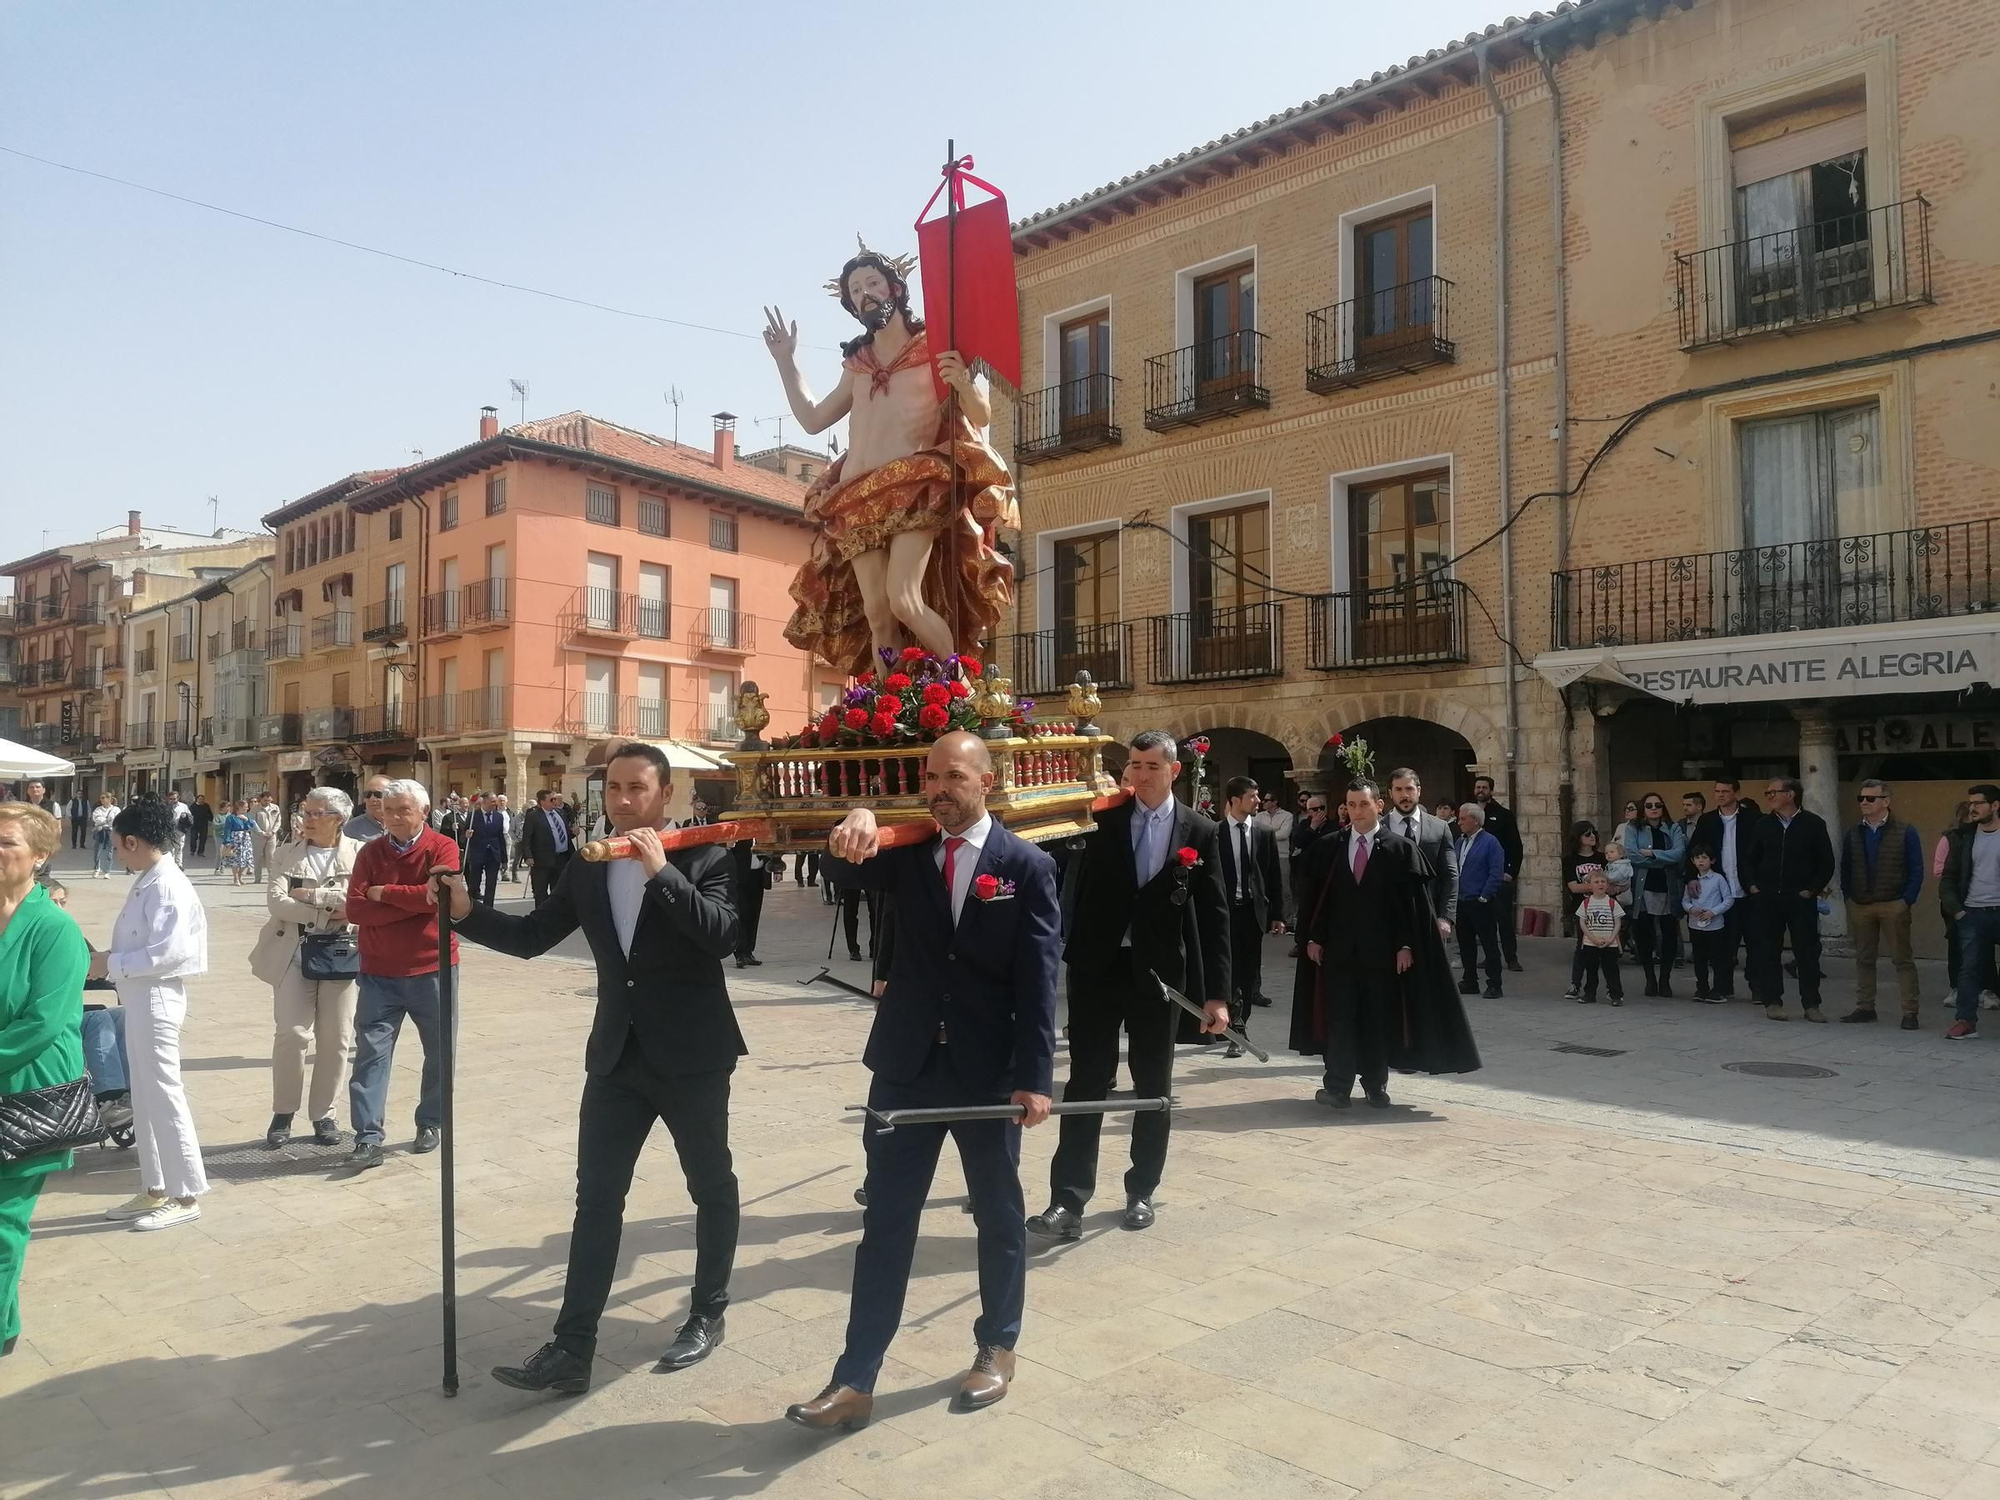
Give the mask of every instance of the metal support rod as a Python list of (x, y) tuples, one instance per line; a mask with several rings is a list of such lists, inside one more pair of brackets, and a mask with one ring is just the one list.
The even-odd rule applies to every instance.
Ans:
[[(863, 1112), (877, 1125), (877, 1133), (890, 1133), (900, 1125), (951, 1123), (990, 1120), (1012, 1121), (1024, 1117), (1025, 1106), (1010, 1103), (939, 1108), (909, 1108), (880, 1111), (864, 1105), (848, 1106), (849, 1110)], [(1059, 1101), (1050, 1104), (1050, 1115), (1101, 1114), (1120, 1112), (1170, 1112), (1176, 1102), (1168, 1096), (1125, 1100)]]
[(872, 1001), (875, 997), (867, 990), (853, 984), (833, 974), (830, 969), (822, 967), (818, 973), (802, 982), (806, 984), (825, 983), (846, 991), (860, 999)]
[[(1204, 1009), (1182, 993), (1167, 984), (1155, 973), (1153, 977), (1164, 998), (1205, 1023), (1207, 1019)], [(1270, 1062), (1270, 1055), (1248, 1039), (1246, 1034), (1233, 1027), (1227, 1027), (1220, 1035), (1251, 1054), (1261, 1062)]]
[[(961, 410), (957, 387), (951, 389), (947, 444), (950, 473), (951, 497), (948, 518), (948, 592), (953, 654), (962, 649), (964, 617), (963, 580), (960, 565), (960, 513), (962, 505), (958, 427)], [(957, 179), (958, 160), (954, 139), (948, 139), (946, 177), (948, 283), (947, 288), (946, 347), (956, 351), (956, 291), (957, 287), (956, 226), (959, 187)]]
[(455, 1141), (453, 1103), (455, 1064), (455, 973), (452, 961), (452, 921), (451, 892), (442, 874), (435, 881), (436, 910), (438, 915), (439, 1077), (441, 1100), (441, 1172), (443, 1395), (453, 1398), (458, 1394), (455, 1251)]

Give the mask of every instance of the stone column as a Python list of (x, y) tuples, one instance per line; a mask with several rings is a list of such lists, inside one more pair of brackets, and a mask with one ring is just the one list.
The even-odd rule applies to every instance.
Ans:
[(508, 768), (505, 792), (509, 799), (510, 808), (524, 808), (528, 805), (531, 756), (529, 747), (524, 742), (514, 741), (505, 746), (505, 752)]
[[(1795, 706), (1792, 711), (1799, 724), (1800, 779), (1804, 788), (1803, 805), (1824, 819), (1837, 852), (1842, 832), (1845, 812), (1841, 805), (1839, 777), (1833, 725), (1828, 711), (1818, 707)], [(1819, 919), (1822, 939), (1844, 945), (1847, 933), (1844, 905), (1836, 889), (1829, 899), (1829, 911)]]

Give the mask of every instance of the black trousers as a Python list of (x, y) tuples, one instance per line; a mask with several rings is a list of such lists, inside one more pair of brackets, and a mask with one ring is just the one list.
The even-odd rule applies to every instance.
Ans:
[(692, 1311), (715, 1316), (726, 1307), (739, 1226), (739, 1191), (728, 1142), (729, 1070), (663, 1077), (647, 1065), (635, 1042), (630, 1041), (610, 1074), (586, 1078), (579, 1119), (576, 1207), (563, 1303), (554, 1327), (554, 1342), (586, 1359), (594, 1355), (599, 1321), (615, 1278), (625, 1205), (639, 1155), (657, 1119), (667, 1124), (696, 1212), (696, 1264), (692, 1293)]
[(88, 826), (86, 821), (71, 821), (71, 848), (80, 849), (86, 846), (88, 835)]
[(558, 855), (555, 863), (546, 865), (538, 862), (532, 864), (530, 873), (533, 902), (537, 907), (546, 900), (556, 884), (571, 857), (569, 852)]
[(1458, 906), (1456, 934), (1458, 938), (1463, 975), (1466, 980), (1476, 980), (1480, 951), (1484, 952), (1487, 983), (1495, 988), (1501, 985), (1502, 955), (1497, 920), (1498, 898), (1485, 901), (1463, 900)]
[(1710, 946), (1711, 982), (1714, 993), (1734, 999), (1739, 948), (1747, 942), (1746, 918), (1750, 897), (1738, 897), (1723, 914), (1721, 931), (1711, 935), (1718, 940)]
[(1635, 900), (1635, 910), (1632, 918), (1636, 957), (1650, 984), (1670, 978), (1674, 962), (1679, 955), (1679, 937), (1678, 918), (1672, 915), (1654, 915), (1638, 909), (1639, 902)]
[(473, 900), (482, 905), (493, 906), (497, 897), (497, 886), (505, 852), (498, 846), (488, 844), (468, 849), (464, 863), (466, 876)]
[(839, 892), (841, 919), (847, 947), (851, 953), (859, 951), (859, 917), (864, 904), (868, 913), (869, 939), (868, 953), (871, 958), (875, 950), (877, 918), (876, 892), (864, 893), (859, 887), (842, 887)]
[(1505, 963), (1510, 966), (1518, 964), (1518, 943), (1516, 927), (1517, 882), (1503, 879), (1498, 891), (1490, 903), (1499, 944)]
[(810, 851), (795, 856), (794, 869), (794, 880), (797, 885), (817, 884), (821, 856), (818, 851)]
[(1751, 907), (1749, 980), (1753, 998), (1765, 1006), (1784, 1003), (1783, 943), (1789, 938), (1798, 973), (1798, 985), (1801, 1007), (1811, 1009), (1820, 1006), (1820, 943), (1816, 897), (1788, 893), (1773, 895), (1768, 893), (1748, 898)]
[(1620, 950), (1615, 946), (1601, 947), (1580, 945), (1578, 955), (1584, 977), (1581, 995), (1594, 999), (1601, 976), (1611, 999), (1623, 999), (1623, 988), (1619, 965)]
[[(1725, 928), (1707, 931), (1691, 927), (1689, 934), (1693, 965), (1698, 992), (1721, 994), (1726, 987), (1723, 980), (1733, 984), (1734, 963), (1733, 943)], [(1730, 913), (1725, 913), (1725, 923)]]
[(191, 830), (189, 839), (191, 855), (198, 857), (205, 855), (208, 842), (208, 831), (206, 827)]
[(1247, 1036), (1253, 998), (1261, 992), (1261, 969), (1264, 929), (1257, 921), (1255, 902), (1248, 900), (1232, 901), (1230, 911), (1231, 967), (1232, 985), (1231, 1022)]
[[(1124, 949), (1130, 967), (1108, 975), (1070, 976), (1068, 1026), (1071, 1072), (1061, 1096), (1063, 1100), (1102, 1100), (1109, 1095), (1118, 1069), (1121, 1027), (1129, 1039), (1129, 1064), (1137, 1097), (1165, 1097), (1171, 1093), (1178, 1010), (1161, 997), (1141, 956)], [(1094, 1195), (1102, 1115), (1061, 1115), (1058, 1143), (1051, 1169), (1051, 1202), (1079, 1213)], [(1132, 1115), (1131, 1164), (1123, 1180), (1127, 1197), (1153, 1197), (1163, 1174), (1170, 1132), (1170, 1114), (1161, 1112)]]
[[(1388, 1075), (1387, 1052), (1399, 1006), (1399, 981), (1390, 958), (1371, 971), (1357, 968), (1342, 976), (1328, 975), (1329, 989), (1324, 1084), (1327, 1091), (1339, 1098), (1350, 1094), (1357, 1076), (1366, 1090), (1385, 1087)], [(1340, 993), (1332, 993), (1334, 984), (1340, 985)]]
[(739, 932), (736, 953), (738, 958), (753, 956), (758, 936), (766, 888), (764, 872), (755, 869), (748, 876), (737, 881), (736, 896), (739, 920)]

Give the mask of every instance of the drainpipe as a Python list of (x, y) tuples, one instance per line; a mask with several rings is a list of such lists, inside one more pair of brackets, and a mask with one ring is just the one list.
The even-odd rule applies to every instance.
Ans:
[[(1512, 513), (1508, 298), (1508, 122), (1490, 64), (1490, 47), (1478, 50), (1479, 73), (1495, 113), (1495, 312), (1499, 513), (1502, 530), (1499, 545), (1502, 598), (1502, 632), (1508, 641), (1516, 640), (1511, 521)], [(1520, 733), (1518, 686), (1511, 647), (1502, 658), (1505, 675), (1506, 758), (1509, 794), (1518, 806), (1519, 790), (1514, 780), (1518, 770)]]
[[(1550, 146), (1554, 363), (1555, 469), (1557, 474), (1554, 549), (1554, 572), (1566, 573), (1568, 564), (1569, 499), (1570, 468), (1567, 417), (1567, 348), (1566, 325), (1567, 271), (1565, 236), (1566, 217), (1563, 145), (1563, 99), (1554, 66), (1538, 36), (1531, 45), (1551, 99), (1552, 115)], [(1566, 688), (1559, 693), (1564, 712), (1558, 736), (1559, 760), (1559, 826), (1566, 831), (1575, 821), (1573, 721)]]

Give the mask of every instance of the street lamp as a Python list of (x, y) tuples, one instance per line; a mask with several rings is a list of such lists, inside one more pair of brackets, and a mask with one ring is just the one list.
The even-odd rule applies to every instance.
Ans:
[[(184, 679), (177, 686), (181, 709), (180, 718), (183, 733), (182, 737), (192, 744), (190, 715), (191, 711), (192, 684)], [(170, 793), (175, 789), (175, 779), (173, 773), (173, 746), (170, 742), (166, 750), (166, 790)]]

